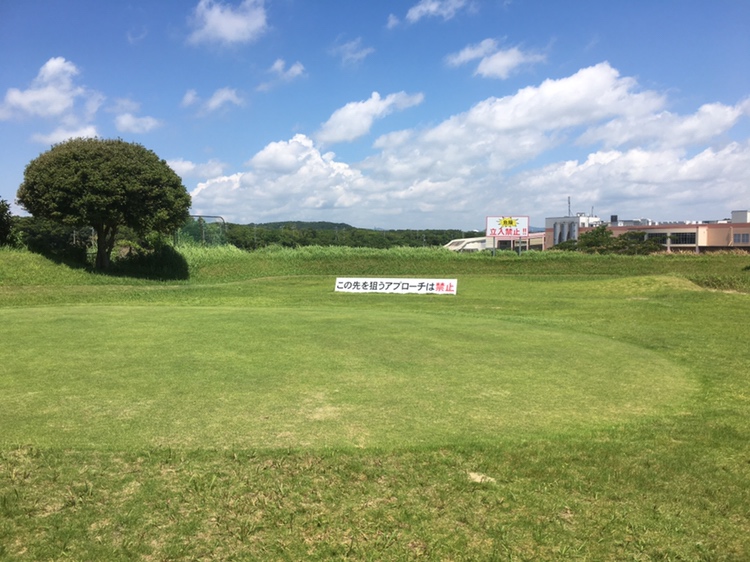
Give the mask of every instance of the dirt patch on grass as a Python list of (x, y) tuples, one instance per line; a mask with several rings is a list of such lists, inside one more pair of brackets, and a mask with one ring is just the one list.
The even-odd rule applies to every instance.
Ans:
[(473, 472), (467, 472), (468, 479), (472, 482), (477, 483), (495, 483), (496, 479), (481, 473)]

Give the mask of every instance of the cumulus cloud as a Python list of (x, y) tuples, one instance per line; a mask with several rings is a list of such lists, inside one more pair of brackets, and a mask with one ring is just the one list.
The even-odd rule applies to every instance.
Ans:
[(476, 74), (485, 77), (506, 79), (516, 68), (522, 66), (546, 61), (545, 55), (534, 53), (524, 52), (514, 46), (513, 48), (499, 51), (482, 59), (477, 67)]
[(266, 13), (263, 0), (243, 0), (237, 7), (215, 0), (200, 0), (193, 13), (192, 24), (193, 30), (189, 37), (188, 41), (193, 44), (212, 43), (227, 45), (249, 43), (258, 39), (267, 29)]
[(92, 125), (87, 125), (77, 129), (71, 129), (63, 127), (59, 127), (50, 133), (46, 134), (35, 134), (31, 137), (33, 141), (44, 144), (55, 144), (74, 138), (94, 138), (98, 136), (96, 127)]
[[(300, 134), (287, 141), (271, 142), (247, 161), (248, 171), (209, 178), (193, 189), (194, 205), (206, 214), (221, 214), (230, 220), (250, 222), (287, 219), (344, 221), (356, 225), (480, 228), (486, 213), (531, 214), (533, 224), (540, 225), (545, 217), (565, 214), (567, 196), (587, 211), (594, 206), (600, 216), (648, 217), (663, 220), (721, 218), (734, 208), (745, 208), (750, 197), (750, 140), (731, 140), (730, 132), (748, 113), (748, 100), (740, 100), (735, 106), (712, 102), (683, 115), (667, 111), (669, 101), (664, 93), (642, 89), (634, 78), (622, 75), (606, 61), (558, 79), (549, 79), (506, 96), (488, 98), (432, 126), (392, 131), (379, 137), (373, 144), (374, 154), (357, 163), (341, 162), (331, 153), (322, 153), (319, 144), (356, 138), (369, 131), (374, 119), (422, 100), (402, 93), (350, 103), (336, 111), (313, 139)], [(687, 215), (697, 202), (707, 215), (699, 217)], [(580, 152), (582, 156), (559, 160), (560, 148), (567, 154)]]
[(79, 73), (78, 68), (71, 62), (61, 57), (55, 57), (48, 60), (41, 68), (28, 89), (22, 90), (14, 87), (7, 90), (3, 103), (0, 107), (0, 118), (23, 117), (27, 116), (46, 117), (54, 117), (62, 115), (73, 110), (76, 99), (86, 95), (86, 89), (75, 84), (74, 79)]
[(402, 110), (422, 103), (424, 97), (422, 93), (411, 95), (401, 92), (391, 94), (382, 99), (378, 92), (374, 92), (368, 100), (349, 103), (334, 112), (327, 122), (323, 124), (316, 136), (317, 140), (325, 144), (354, 140), (368, 133), (375, 119), (384, 117), (396, 110)]
[(105, 100), (104, 95), (75, 82), (80, 72), (76, 65), (62, 57), (53, 57), (44, 64), (27, 89), (9, 88), (0, 106), (0, 120), (31, 118), (40, 118), (57, 123), (56, 129), (49, 133), (35, 133), (31, 138), (36, 142), (48, 144), (57, 143), (76, 136), (87, 137), (96, 136), (96, 127), (91, 123)]
[(147, 133), (163, 125), (161, 120), (148, 116), (138, 116), (137, 114), (140, 110), (140, 103), (129, 98), (117, 98), (106, 110), (111, 113), (117, 114), (114, 121), (117, 132), (140, 134)]
[(279, 83), (283, 83), (290, 82), (304, 75), (305, 71), (304, 66), (298, 61), (296, 62), (287, 69), (284, 59), (277, 59), (271, 67), (268, 72), (274, 76), (274, 79), (268, 82), (262, 83), (257, 89), (260, 91), (267, 91)]
[[(690, 219), (723, 218), (731, 209), (745, 206), (750, 192), (742, 178), (750, 168), (750, 143), (732, 143), (720, 149), (709, 147), (691, 157), (676, 149), (650, 150), (635, 148), (625, 151), (603, 151), (592, 153), (583, 161), (574, 160), (554, 163), (540, 168), (522, 173), (513, 179), (513, 188), (525, 200), (524, 205), (530, 208), (538, 204), (548, 208), (550, 199), (562, 200), (571, 194), (604, 212), (602, 216), (617, 214), (631, 218), (676, 219)], [(719, 215), (699, 217), (689, 215), (697, 203), (703, 201), (714, 208), (709, 211)]]
[(484, 77), (505, 79), (509, 77), (512, 72), (523, 65), (529, 65), (546, 61), (546, 57), (541, 54), (523, 51), (517, 47), (506, 49), (500, 49), (496, 41), (492, 39), (487, 39), (475, 45), (469, 45), (457, 53), (452, 54), (446, 57), (446, 63), (450, 66), (459, 66), (477, 59), (480, 61), (474, 74)]
[(226, 167), (226, 164), (216, 159), (212, 159), (204, 163), (195, 163), (191, 161), (180, 158), (167, 160), (167, 163), (173, 171), (183, 178), (198, 178), (202, 179), (214, 177), (222, 175)]
[(155, 118), (147, 116), (141, 117), (136, 116), (131, 113), (123, 113), (115, 117), (115, 126), (119, 132), (140, 134), (149, 132), (161, 126), (161, 121)]
[(247, 164), (259, 170), (263, 170), (281, 174), (287, 174), (291, 173), (299, 168), (302, 162), (309, 157), (318, 154), (311, 141), (306, 136), (299, 134), (289, 141), (272, 142), (250, 159)]
[(745, 113), (741, 103), (731, 107), (720, 103), (702, 105), (695, 114), (682, 116), (666, 111), (625, 117), (614, 119), (600, 126), (590, 128), (579, 139), (580, 144), (592, 144), (600, 142), (606, 147), (616, 147), (627, 145), (640, 144), (667, 148), (672, 147), (683, 147), (704, 143), (730, 130)]
[(588, 124), (593, 125), (602, 120), (620, 116), (633, 117), (642, 116), (662, 108), (665, 102), (663, 95), (649, 91), (639, 91), (635, 80), (628, 77), (620, 77), (619, 72), (607, 63), (602, 63), (592, 67), (585, 68), (566, 78), (545, 80), (540, 85), (523, 88), (515, 94), (499, 98), (492, 97), (478, 103), (467, 112), (450, 118), (426, 133), (429, 139), (436, 140), (470, 136), (474, 137), (477, 131), (492, 133), (562, 131), (567, 128)]
[(356, 39), (342, 44), (338, 44), (329, 50), (331, 54), (340, 58), (342, 66), (356, 66), (369, 55), (375, 52), (375, 49), (370, 47), (363, 47), (361, 38)]
[(440, 17), (444, 20), (448, 20), (453, 18), (457, 12), (469, 6), (468, 0), (421, 0), (409, 10), (406, 16), (406, 20), (411, 23), (415, 23), (426, 17)]
[(217, 213), (228, 216), (239, 222), (255, 222), (322, 210), (345, 210), (363, 202), (369, 184), (358, 171), (346, 164), (335, 161), (333, 153), (321, 154), (311, 139), (299, 133), (288, 141), (269, 144), (249, 160), (250, 171), (216, 177), (200, 183), (191, 193), (194, 211)]

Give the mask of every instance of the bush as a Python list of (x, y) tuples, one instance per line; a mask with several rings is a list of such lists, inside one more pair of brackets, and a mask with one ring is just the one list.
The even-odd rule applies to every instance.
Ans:
[(24, 246), (31, 251), (45, 256), (56, 261), (70, 262), (81, 265), (87, 264), (87, 252), (92, 243), (92, 234), (90, 228), (75, 228), (58, 224), (49, 220), (31, 217), (14, 217), (10, 238), (14, 241), (16, 245)]
[(575, 251), (593, 254), (648, 255), (664, 250), (660, 242), (656, 239), (647, 237), (644, 232), (636, 231), (630, 231), (616, 237), (605, 223), (585, 232), (580, 234), (577, 240), (569, 240), (556, 245), (553, 249), (568, 251)]
[(113, 260), (110, 273), (116, 275), (121, 275), (159, 280), (181, 280), (188, 279), (189, 273), (187, 261), (174, 247), (159, 236), (150, 236), (135, 242), (124, 240), (118, 243), (118, 247), (122, 250)]

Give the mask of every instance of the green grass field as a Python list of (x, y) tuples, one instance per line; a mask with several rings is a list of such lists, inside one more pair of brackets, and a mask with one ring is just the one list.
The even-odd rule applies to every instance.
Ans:
[[(718, 560), (750, 560), (750, 256), (741, 254), (629, 257), (568, 254), (460, 255), (438, 250), (273, 249), (249, 254), (227, 247), (180, 249), (190, 279), (158, 280), (145, 275), (103, 275), (54, 263), (31, 253), (0, 248), (0, 560)], [(457, 277), (458, 296), (353, 294), (334, 293), (335, 276)]]

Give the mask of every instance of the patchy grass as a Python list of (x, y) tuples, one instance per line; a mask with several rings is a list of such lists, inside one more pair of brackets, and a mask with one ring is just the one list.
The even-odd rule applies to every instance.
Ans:
[[(92, 274), (52, 264), (25, 252), (0, 251), (0, 559), (130, 559), (583, 560), (750, 560), (750, 360), (749, 295), (744, 293), (750, 258), (736, 255), (623, 257), (550, 255), (458, 257), (435, 251), (279, 250), (256, 254), (199, 249), (185, 255), (191, 279), (167, 283)], [(354, 295), (333, 293), (335, 275), (455, 275), (459, 280), (458, 296)], [(708, 290), (693, 281), (716, 276), (738, 277), (737, 289)]]

